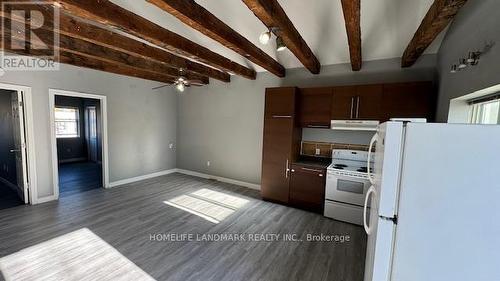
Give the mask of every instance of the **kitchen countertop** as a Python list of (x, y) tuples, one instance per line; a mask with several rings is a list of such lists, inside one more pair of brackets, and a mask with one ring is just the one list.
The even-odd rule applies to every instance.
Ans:
[(326, 169), (331, 163), (332, 160), (329, 158), (322, 158), (306, 156), (300, 156), (298, 160), (291, 164), (306, 166), (318, 168), (322, 169)]

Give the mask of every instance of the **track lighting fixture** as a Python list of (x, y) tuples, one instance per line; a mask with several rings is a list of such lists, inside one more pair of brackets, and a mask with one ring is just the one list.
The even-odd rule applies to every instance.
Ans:
[(276, 42), (277, 47), (277, 51), (280, 52), (286, 49), (286, 46), (283, 41), (281, 37), (277, 37)]
[(272, 34), (271, 30), (269, 30), (261, 33), (259, 37), (259, 42), (264, 45), (267, 45), (269, 42), (271, 38)]

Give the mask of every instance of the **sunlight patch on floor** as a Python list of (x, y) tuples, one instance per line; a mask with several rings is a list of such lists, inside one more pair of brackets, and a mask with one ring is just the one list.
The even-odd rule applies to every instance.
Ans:
[(142, 280), (148, 281), (154, 279), (115, 249), (87, 228), (84, 228), (25, 249), (0, 259), (0, 269), (6, 281), (13, 280), (115, 280), (129, 280), (133, 281)]
[(179, 196), (164, 202), (166, 204), (198, 216), (206, 220), (217, 224), (229, 216), (250, 201), (236, 196), (230, 195), (220, 192), (207, 189), (201, 189), (189, 194)]

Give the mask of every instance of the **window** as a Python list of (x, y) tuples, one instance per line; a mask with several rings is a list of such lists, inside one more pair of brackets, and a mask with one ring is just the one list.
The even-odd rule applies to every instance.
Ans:
[(475, 124), (500, 124), (500, 98), (496, 98), (487, 101), (479, 102), (472, 102), (471, 107), (470, 119), (470, 123)]
[(78, 108), (64, 107), (55, 107), (55, 122), (56, 138), (76, 138), (80, 136), (79, 113)]

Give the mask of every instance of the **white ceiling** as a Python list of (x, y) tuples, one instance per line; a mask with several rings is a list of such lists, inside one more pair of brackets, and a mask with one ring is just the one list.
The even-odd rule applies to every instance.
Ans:
[[(405, 49), (434, 0), (361, 0), (361, 15), (362, 49), (364, 61), (401, 57)], [(318, 58), (322, 65), (329, 65), (349, 62), (349, 52), (343, 15), (340, 0), (278, 0), (293, 23)], [(295, 68), (303, 66), (289, 50), (279, 53), (275, 51), (274, 41), (265, 46), (260, 44), (258, 40), (259, 33), (267, 29), (262, 23), (247, 7), (241, 0), (196, 0), (201, 5), (231, 27), (278, 61), (286, 68)], [(215, 52), (243, 65), (247, 65), (258, 71), (265, 71), (260, 67), (255, 65), (236, 53), (197, 31), (185, 25), (176, 18), (143, 0), (110, 0), (113, 2), (168, 29), (210, 49)], [(443, 32), (425, 52), (429, 54), (437, 53), (445, 32)]]

